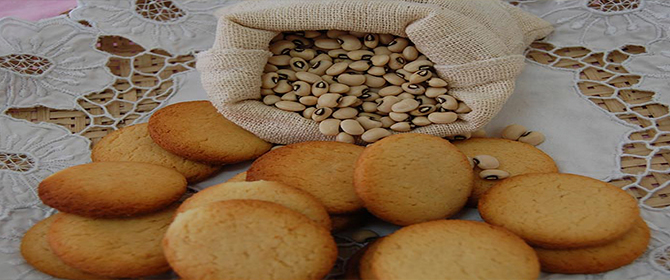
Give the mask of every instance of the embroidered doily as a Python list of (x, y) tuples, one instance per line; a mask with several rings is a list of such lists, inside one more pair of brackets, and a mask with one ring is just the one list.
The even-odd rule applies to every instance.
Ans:
[[(20, 240), (26, 230), (54, 211), (40, 203), (35, 191), (39, 181), (57, 170), (90, 161), (90, 145), (115, 129), (146, 120), (157, 109), (172, 103), (207, 98), (194, 65), (194, 53), (209, 49), (217, 22), (210, 12), (236, 1), (156, 0), (120, 0), (108, 1), (80, 0), (77, 7), (67, 15), (32, 23), (8, 18), (0, 19), (0, 180), (0, 272), (2, 279), (52, 279), (28, 266), (19, 254)], [(556, 159), (561, 171), (585, 175), (611, 182), (638, 198), (643, 216), (654, 233), (648, 251), (633, 264), (607, 273), (592, 275), (569, 275), (543, 274), (542, 279), (670, 279), (670, 118), (669, 113), (670, 89), (670, 3), (659, 0), (523, 0), (510, 2), (551, 22), (557, 29), (551, 36), (533, 44), (526, 52), (528, 64), (517, 82), (517, 90), (497, 117), (486, 128), (493, 137), (507, 124), (516, 123), (544, 132), (549, 140), (539, 147)], [(341, 256), (330, 278), (341, 276), (347, 261), (367, 240), (356, 240), (356, 231), (337, 234)], [(220, 175), (191, 187), (199, 189), (221, 182), (248, 167), (248, 163), (226, 166)], [(397, 228), (375, 222), (364, 227), (381, 235), (388, 234)], [(475, 210), (461, 212), (460, 218), (479, 219)]]

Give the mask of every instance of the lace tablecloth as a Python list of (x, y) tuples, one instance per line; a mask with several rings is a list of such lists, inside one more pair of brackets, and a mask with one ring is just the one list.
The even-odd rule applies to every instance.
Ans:
[[(54, 210), (41, 204), (36, 193), (36, 187), (43, 178), (61, 169), (90, 161), (90, 146), (109, 132), (124, 126), (145, 121), (152, 112), (169, 104), (190, 100), (207, 99), (194, 66), (194, 54), (208, 48), (213, 41), (216, 21), (210, 12), (236, 1), (79, 0), (78, 6), (67, 15), (34, 22), (5, 18), (0, 19), (0, 170), (0, 279), (50, 279), (27, 265), (20, 255), (19, 244), (24, 232), (38, 221), (52, 214)], [(518, 123), (545, 133), (548, 140), (539, 147), (555, 158), (562, 172), (581, 174), (610, 182), (625, 189), (638, 198), (643, 215), (653, 232), (648, 251), (633, 264), (610, 272), (593, 275), (571, 275), (543, 274), (542, 279), (670, 279), (670, 187), (670, 118), (668, 114), (670, 66), (670, 2), (662, 0), (527, 0), (511, 2), (553, 23), (557, 31), (542, 41), (534, 43), (527, 51), (527, 66), (517, 83), (517, 90), (501, 112), (486, 128), (493, 137), (507, 124)], [(363, 245), (352, 240), (344, 233), (337, 237), (342, 257), (332, 276), (339, 274), (347, 256)], [(191, 187), (200, 189), (225, 180), (248, 166), (244, 163), (225, 167), (221, 175)], [(367, 227), (384, 235), (394, 228), (371, 223)], [(464, 211), (461, 218), (479, 219), (475, 210)]]

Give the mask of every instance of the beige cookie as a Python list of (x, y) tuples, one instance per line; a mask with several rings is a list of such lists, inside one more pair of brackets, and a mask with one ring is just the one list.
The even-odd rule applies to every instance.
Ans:
[(58, 278), (77, 280), (108, 279), (106, 277), (100, 276), (87, 273), (69, 266), (62, 262), (53, 252), (47, 241), (47, 232), (53, 221), (63, 214), (56, 214), (39, 222), (26, 232), (21, 242), (21, 253), (23, 257), (31, 266), (44, 273), (52, 276)]
[(472, 190), (473, 172), (467, 157), (448, 141), (441, 138), (424, 134), (407, 133), (387, 137), (367, 147), (356, 163), (354, 182), (357, 193), (364, 203), (367, 210), (374, 215), (386, 221), (399, 225), (406, 225), (449, 217), (459, 211), (465, 204)]
[(610, 243), (600, 246), (571, 249), (547, 249), (535, 248), (543, 271), (552, 273), (577, 274), (588, 274), (599, 273), (609, 271), (631, 263), (645, 252), (649, 243), (650, 237), (650, 231), (643, 219), (639, 218), (632, 229), (620, 238)]
[[(500, 165), (497, 169), (508, 172), (512, 176), (531, 173), (554, 173), (558, 172), (558, 168), (552, 158), (534, 146), (521, 142), (495, 138), (472, 138), (468, 140), (454, 142), (455, 146), (470, 158), (480, 155), (489, 155), (494, 157), (498, 160)], [(469, 201), (470, 205), (476, 206), (479, 199), (484, 193), (500, 180), (490, 180), (482, 179), (477, 175), (483, 170), (475, 166), (474, 186), (472, 194)]]
[(178, 214), (166, 233), (163, 243), (168, 261), (177, 274), (186, 279), (321, 279), (330, 271), (337, 257), (337, 247), (328, 230), (299, 213), (274, 203), (255, 200), (229, 200), (215, 202)]
[(178, 205), (174, 205), (162, 211), (138, 217), (118, 219), (92, 219), (69, 214), (63, 214), (54, 221), (47, 235), (48, 242), (56, 255), (66, 264), (86, 272), (114, 278), (128, 278), (148, 276), (165, 272), (170, 269), (162, 251), (161, 241)]
[(189, 183), (193, 184), (208, 178), (217, 171), (221, 167), (201, 163), (193, 161), (180, 157), (165, 150), (153, 142), (149, 135), (146, 122), (122, 128), (107, 135), (100, 140), (93, 148), (91, 153), (91, 157), (94, 162), (107, 161), (124, 161), (149, 163), (175, 169), (186, 177)]
[(246, 181), (246, 172), (242, 172), (240, 173), (239, 173), (227, 180), (226, 182), (242, 182)]
[(382, 279), (387, 280), (406, 279), (538, 279), (540, 271), (539, 263), (534, 251), (522, 239), (503, 229), (481, 222), (458, 220), (438, 220), (412, 225), (401, 229), (377, 241), (363, 257), (360, 268), (362, 279)]
[(546, 248), (559, 248), (563, 249), (602, 245), (616, 240), (632, 228), (639, 215), (637, 201), (624, 191), (614, 186), (592, 178), (570, 174), (545, 173), (543, 174), (526, 174), (505, 179), (486, 192), (479, 202), (479, 210), (482, 217), (486, 222), (503, 227), (518, 235), (534, 246)]
[(272, 145), (240, 127), (219, 114), (209, 101), (190, 101), (171, 105), (157, 111), (151, 116), (148, 126), (149, 133), (154, 142), (163, 148), (179, 156), (195, 161), (213, 164), (223, 164), (240, 162), (256, 158), (269, 150)]
[(42, 181), (39, 186), (38, 191), (40, 199), (47, 205), (64, 212), (89, 217), (109, 218), (120, 217), (127, 217), (151, 212), (159, 210), (178, 200), (186, 191), (187, 182), (183, 175), (173, 169), (151, 164), (134, 162), (96, 162), (87, 164), (71, 167), (53, 174)]
[(256, 181), (254, 182), (236, 182), (224, 183), (209, 187), (197, 193), (183, 203), (178, 210), (179, 213), (214, 202), (219, 201), (239, 199), (252, 199), (273, 202), (305, 215), (320, 225), (328, 229), (331, 229), (331, 222), (327, 212), (317, 199), (308, 193), (299, 189), (287, 186), (281, 183), (269, 181)]
[(360, 210), (363, 206), (362, 202), (355, 193), (353, 183), (353, 172), (355, 163), (359, 155), (363, 152), (364, 148), (356, 145), (337, 142), (304, 142), (290, 145), (269, 152), (255, 160), (247, 172), (247, 181), (267, 180), (280, 182), (303, 190), (315, 196), (326, 208), (329, 213), (334, 214), (350, 213)]

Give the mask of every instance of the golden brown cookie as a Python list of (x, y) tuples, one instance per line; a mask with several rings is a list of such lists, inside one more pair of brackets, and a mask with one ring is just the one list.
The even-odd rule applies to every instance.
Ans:
[[(558, 168), (552, 158), (534, 146), (521, 142), (495, 138), (472, 138), (468, 140), (454, 142), (455, 146), (470, 158), (480, 155), (489, 155), (494, 157), (499, 161), (500, 165), (497, 169), (506, 171), (512, 176), (531, 173), (554, 173), (558, 172)], [(476, 206), (479, 199), (484, 193), (499, 181), (482, 179), (477, 175), (482, 171), (479, 167), (475, 167), (474, 185), (472, 195), (469, 201), (469, 205)]]
[(96, 162), (87, 164), (71, 167), (53, 174), (42, 181), (39, 185), (38, 191), (40, 199), (47, 205), (64, 212), (89, 217), (107, 218), (126, 217), (147, 213), (159, 210), (178, 200), (186, 191), (187, 182), (183, 175), (173, 169), (151, 164), (134, 162)]
[(558, 248), (563, 249), (602, 245), (618, 239), (630, 229), (638, 218), (639, 212), (637, 201), (623, 190), (602, 181), (582, 176), (570, 174), (546, 173), (542, 174), (526, 174), (505, 179), (486, 192), (479, 202), (479, 210), (482, 217), (486, 222), (503, 227), (518, 235), (534, 246), (546, 248)]
[(334, 214), (350, 213), (362, 209), (363, 204), (354, 191), (353, 180), (353, 169), (358, 156), (363, 152), (364, 148), (356, 145), (337, 142), (321, 142), (315, 141), (292, 144), (269, 152), (255, 160), (247, 172), (247, 181), (267, 180), (280, 182), (303, 190), (315, 196), (326, 208), (329, 213)]
[(405, 227), (378, 241), (364, 257), (361, 264), (361, 279), (382, 279), (386, 280), (407, 279), (537, 279), (540, 272), (539, 263), (534, 251), (522, 239), (503, 229), (481, 222), (458, 220), (437, 220), (413, 225)]
[(177, 274), (186, 279), (321, 279), (330, 271), (337, 257), (337, 247), (329, 231), (314, 222), (305, 216), (287, 208), (274, 203), (255, 200), (229, 200), (215, 202), (178, 214), (166, 233), (163, 243), (168, 261)]
[(209, 101), (190, 101), (171, 105), (157, 111), (151, 116), (148, 126), (149, 133), (154, 142), (164, 149), (182, 157), (195, 161), (213, 164), (221, 164), (234, 163), (253, 159), (268, 151), (272, 145), (240, 127), (219, 114)]
[(77, 280), (108, 279), (106, 277), (100, 276), (87, 273), (69, 266), (62, 262), (53, 252), (47, 241), (47, 233), (49, 228), (55, 219), (64, 214), (56, 214), (37, 223), (26, 232), (21, 243), (21, 253), (24, 258), (31, 266), (44, 273), (52, 276), (58, 278)]
[(571, 249), (549, 249), (535, 248), (537, 254), (543, 271), (552, 273), (577, 274), (588, 274), (599, 273), (609, 271), (631, 263), (645, 252), (649, 243), (650, 237), (650, 231), (647, 225), (642, 218), (639, 217), (633, 228), (620, 238), (610, 243), (600, 246)]
[(257, 181), (253, 182), (238, 182), (224, 183), (209, 187), (197, 193), (185, 201), (176, 212), (181, 213), (191, 209), (205, 205), (212, 202), (237, 199), (252, 199), (273, 202), (305, 215), (320, 225), (328, 229), (331, 229), (331, 222), (327, 212), (323, 206), (318, 200), (308, 193), (299, 189), (291, 187), (281, 183), (269, 181)]
[(358, 279), (363, 280), (375, 280), (374, 276), (371, 270), (371, 261), (372, 257), (375, 253), (375, 251), (379, 246), (379, 245), (384, 238), (380, 238), (370, 243), (365, 247), (361, 249), (362, 255), (358, 263)]
[(449, 217), (459, 211), (465, 204), (472, 190), (473, 172), (466, 156), (447, 140), (426, 134), (405, 133), (387, 137), (367, 147), (356, 163), (354, 178), (356, 192), (363, 201), (367, 210), (372, 214), (386, 221), (399, 225), (406, 225)]
[(124, 161), (149, 163), (175, 169), (187, 178), (189, 183), (193, 184), (208, 178), (217, 171), (221, 167), (201, 163), (189, 160), (178, 156), (167, 151), (154, 143), (149, 135), (146, 122), (122, 128), (107, 135), (100, 140), (93, 148), (91, 153), (91, 157), (94, 162), (107, 161)]
[(242, 172), (240, 173), (239, 173), (227, 180), (226, 182), (242, 182), (246, 181), (246, 172)]
[(48, 242), (56, 255), (68, 265), (86, 272), (114, 278), (130, 278), (147, 276), (167, 272), (170, 268), (164, 256), (161, 244), (161, 240), (169, 225), (178, 205), (174, 205), (162, 211), (132, 218), (106, 219), (92, 219), (69, 214), (63, 214), (54, 221), (47, 235)]

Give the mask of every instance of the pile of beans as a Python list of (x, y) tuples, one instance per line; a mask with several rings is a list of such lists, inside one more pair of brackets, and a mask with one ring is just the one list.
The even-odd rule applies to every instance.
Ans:
[(433, 64), (408, 39), (387, 34), (374, 34), (332, 30), (326, 31), (285, 32), (272, 39), (269, 49), (273, 54), (265, 68), (262, 78), (262, 101), (266, 104), (287, 111), (299, 113), (305, 118), (319, 122), (320, 133), (330, 136), (336, 136), (337, 141), (354, 143), (356, 136), (369, 143), (391, 135), (391, 131), (406, 132), (418, 126), (454, 123), (463, 114), (472, 111), (467, 105), (448, 94), (447, 83), (433, 72)]

